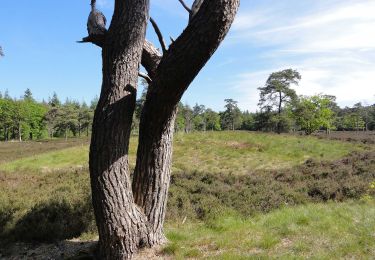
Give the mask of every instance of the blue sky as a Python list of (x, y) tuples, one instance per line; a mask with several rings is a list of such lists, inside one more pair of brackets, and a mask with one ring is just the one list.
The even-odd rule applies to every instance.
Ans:
[[(232, 98), (238, 101), (241, 109), (255, 111), (259, 95), (257, 88), (262, 86), (271, 72), (287, 68), (298, 69), (302, 75), (302, 81), (296, 89), (299, 94), (310, 95), (321, 93), (336, 95), (340, 106), (351, 105), (360, 101), (371, 105), (375, 100), (375, 0), (242, 0), (239, 13), (230, 33), (217, 52), (193, 83), (183, 98), (183, 102), (193, 105), (197, 102), (217, 110), (223, 109), (224, 98)], [(90, 9), (89, 0), (68, 0), (62, 1), (40, 0), (2, 0), (0, 12), (0, 44), (3, 48), (6, 56), (0, 60), (0, 92), (8, 90), (11, 96), (20, 97), (26, 88), (30, 88), (37, 99), (47, 99), (55, 90), (62, 100), (68, 97), (81, 101), (89, 101), (99, 93), (101, 81), (101, 62), (100, 49), (90, 44), (79, 44), (75, 42), (86, 35), (86, 21)], [(165, 37), (177, 37), (187, 24), (188, 15), (177, 0), (151, 0), (151, 14), (158, 23)], [(98, 7), (111, 19), (114, 0), (98, 0)], [(147, 38), (157, 44), (153, 30), (148, 30)], [(186, 0), (190, 5), (193, 0)]]

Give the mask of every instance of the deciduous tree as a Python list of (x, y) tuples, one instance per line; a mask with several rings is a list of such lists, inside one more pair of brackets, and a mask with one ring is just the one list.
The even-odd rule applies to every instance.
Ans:
[(333, 123), (334, 116), (334, 112), (330, 108), (332, 100), (327, 96), (319, 95), (309, 97), (301, 97), (298, 102), (294, 111), (294, 115), (299, 126), (309, 135), (318, 130), (322, 127), (326, 129), (328, 133), (332, 127)]

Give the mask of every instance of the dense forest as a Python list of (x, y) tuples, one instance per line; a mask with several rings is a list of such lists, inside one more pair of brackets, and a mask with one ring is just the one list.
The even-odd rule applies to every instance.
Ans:
[[(241, 111), (238, 106), (238, 102), (232, 99), (225, 99), (225, 106), (223, 111), (217, 112), (203, 105), (197, 104), (192, 107), (187, 104), (179, 103), (178, 112), (175, 128), (176, 132), (238, 130), (285, 132), (301, 131), (308, 135), (320, 130), (325, 130), (328, 134), (330, 130), (347, 131), (360, 131), (375, 130), (375, 105), (365, 105), (358, 103), (351, 107), (340, 108), (337, 104), (335, 96), (320, 94), (312, 96), (298, 96), (291, 85), (297, 85), (302, 76), (296, 71), (289, 69), (271, 74), (264, 87), (259, 88), (260, 93), (259, 108), (258, 112)], [(46, 101), (39, 102), (35, 100), (30, 89), (27, 89), (22, 97), (18, 99), (9, 97), (8, 91), (0, 94), (0, 140), (32, 140), (63, 137), (89, 136), (95, 108), (98, 101), (97, 97), (88, 104), (69, 99), (62, 103), (56, 93)], [(138, 126), (146, 91), (144, 91), (143, 96), (137, 101), (132, 130), (135, 135), (138, 131)]]

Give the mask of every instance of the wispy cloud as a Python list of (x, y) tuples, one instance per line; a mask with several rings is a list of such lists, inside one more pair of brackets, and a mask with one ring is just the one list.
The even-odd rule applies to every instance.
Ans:
[(237, 76), (237, 90), (243, 93), (242, 107), (251, 107), (254, 111), (258, 94), (256, 88), (262, 85), (272, 71), (292, 67), (301, 71), (303, 78), (300, 85), (297, 89), (300, 94), (314, 94), (322, 92), (337, 95), (340, 105), (350, 105), (359, 101), (375, 102), (375, 45), (375, 1), (371, 0), (341, 1), (329, 1), (321, 0), (312, 2), (307, 0), (305, 6), (290, 10), (292, 0), (288, 0), (274, 7), (260, 6), (248, 11), (242, 11), (236, 22), (229, 42), (240, 44), (250, 43), (254, 46), (265, 46), (262, 57), (268, 65), (258, 71), (251, 68)]

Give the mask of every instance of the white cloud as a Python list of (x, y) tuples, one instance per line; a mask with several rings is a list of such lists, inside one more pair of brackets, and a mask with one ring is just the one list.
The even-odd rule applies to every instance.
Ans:
[[(255, 46), (267, 46), (267, 50), (263, 54), (263, 59), (269, 64), (260, 71), (251, 70), (247, 73), (243, 73), (238, 76), (237, 91), (243, 94), (241, 106), (255, 108), (259, 94), (256, 88), (262, 85), (272, 71), (291, 67), (299, 70), (303, 78), (299, 87), (296, 88), (299, 93), (311, 95), (323, 92), (324, 93), (336, 95), (340, 105), (351, 105), (359, 101), (375, 102), (375, 1), (371, 0), (344, 1), (332, 2), (323, 7), (318, 3), (322, 3), (326, 0), (318, 0), (316, 6), (311, 3), (305, 7), (310, 12), (299, 14), (297, 9), (293, 15), (282, 11), (288, 7), (287, 0), (284, 6), (280, 5), (273, 9), (262, 8), (242, 13), (237, 20), (230, 41), (234, 43), (251, 43)], [(267, 13), (267, 18), (262, 18), (262, 14)]]

